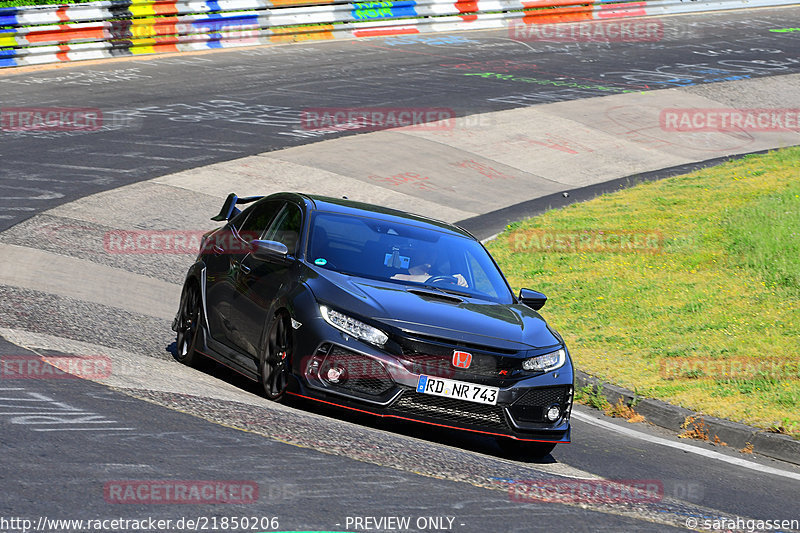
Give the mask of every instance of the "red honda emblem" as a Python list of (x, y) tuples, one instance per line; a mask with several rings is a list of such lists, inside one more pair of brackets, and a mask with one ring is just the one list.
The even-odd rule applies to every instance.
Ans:
[(470, 353), (459, 351), (454, 351), (452, 361), (452, 365), (456, 367), (466, 369), (470, 367), (472, 359), (472, 355)]

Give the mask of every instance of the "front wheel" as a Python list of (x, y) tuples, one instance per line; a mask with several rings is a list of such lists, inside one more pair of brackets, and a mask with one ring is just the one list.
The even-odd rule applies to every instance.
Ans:
[(176, 351), (174, 356), (176, 360), (184, 364), (191, 366), (197, 363), (199, 357), (196, 348), (199, 332), (201, 325), (201, 306), (199, 289), (195, 284), (186, 285), (181, 301), (180, 311), (177, 324)]
[(266, 353), (262, 357), (260, 368), (260, 381), (266, 396), (269, 400), (279, 402), (283, 400), (288, 386), (291, 356), (291, 338), (285, 320), (279, 314), (272, 322), (267, 339)]

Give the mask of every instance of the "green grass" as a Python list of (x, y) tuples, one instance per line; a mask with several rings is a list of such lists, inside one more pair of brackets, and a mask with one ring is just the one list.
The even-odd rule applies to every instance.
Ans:
[(55, 0), (2, 0), (0, 3), (0, 8), (3, 7), (31, 6), (40, 5), (50, 5), (69, 4), (80, 3), (78, 2)]
[[(682, 176), (645, 184), (513, 224), (488, 246), (514, 287), (528, 287), (545, 292), (551, 298), (543, 312), (551, 323), (565, 336), (577, 367), (601, 378), (637, 391), (640, 395), (658, 398), (715, 416), (732, 419), (765, 428), (780, 427), (800, 437), (800, 286), (800, 148), (792, 148), (757, 156), (751, 156)], [(624, 253), (582, 251), (578, 253), (541, 252), (530, 245), (531, 229), (577, 232), (604, 230), (623, 230), (662, 235), (657, 253), (628, 252)], [(733, 361), (776, 362), (783, 365), (777, 373), (768, 370), (724, 375), (708, 371), (709, 363), (725, 365)], [(664, 372), (664, 364), (696, 362), (678, 376)]]
[[(793, 183), (782, 193), (767, 196), (747, 207), (731, 213), (726, 221), (727, 239), (730, 243), (729, 251), (734, 257), (738, 257), (740, 265), (755, 270), (770, 284), (796, 291), (800, 285), (800, 211), (798, 207), (800, 195), (800, 183)], [(775, 225), (776, 218), (781, 222)]]
[(578, 402), (592, 407), (599, 410), (604, 410), (610, 405), (603, 394), (602, 385), (595, 387), (588, 385), (581, 388), (576, 388), (574, 399)]

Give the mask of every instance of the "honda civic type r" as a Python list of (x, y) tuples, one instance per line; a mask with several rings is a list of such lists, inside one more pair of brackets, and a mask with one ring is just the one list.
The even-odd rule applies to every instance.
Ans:
[[(477, 239), (457, 226), (400, 211), (353, 201), (293, 193), (280, 193), (269, 196), (240, 198), (231, 193), (214, 220), (225, 225), (204, 235), (198, 257), (188, 271), (173, 329), (177, 334), (176, 359), (190, 365), (202, 354), (262, 384), (266, 397), (278, 401), (291, 395), (378, 415), (495, 436), (499, 444), (537, 455), (547, 455), (557, 443), (569, 442), (573, 386), (573, 366), (564, 341), (537, 312), (547, 299), (539, 292), (522, 288), (516, 297), (491, 256)], [(253, 204), (240, 211), (239, 204)]]

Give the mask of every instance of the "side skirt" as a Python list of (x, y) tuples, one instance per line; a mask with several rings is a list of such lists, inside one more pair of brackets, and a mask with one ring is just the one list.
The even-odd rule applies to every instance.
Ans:
[(245, 367), (235, 361), (232, 355), (233, 350), (209, 337), (205, 328), (202, 328), (203, 342), (204, 350), (198, 350), (199, 353), (253, 381), (258, 381), (259, 377), (257, 371)]

